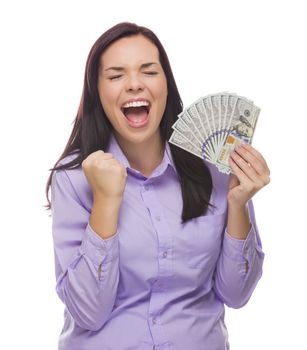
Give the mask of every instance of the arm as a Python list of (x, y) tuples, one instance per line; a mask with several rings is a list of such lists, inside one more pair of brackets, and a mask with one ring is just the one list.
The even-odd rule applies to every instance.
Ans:
[[(54, 173), (52, 180), (52, 225), (56, 270), (56, 291), (78, 325), (83, 328), (91, 330), (98, 330), (107, 321), (115, 302), (119, 276), (119, 265), (118, 232), (109, 232), (106, 239), (101, 238), (93, 229), (89, 222), (90, 214), (83, 206), (66, 172), (62, 170)], [(95, 205), (95, 211), (91, 218), (96, 229), (100, 226), (95, 219), (99, 214), (99, 205)]]
[(227, 229), (225, 233), (221, 253), (217, 265), (215, 276), (215, 289), (216, 293), (228, 306), (236, 308), (243, 306), (249, 299), (262, 273), (262, 268), (264, 255), (261, 248), (261, 244), (255, 218), (254, 211), (251, 199), (259, 190), (269, 183), (269, 170), (265, 161), (261, 154), (249, 145), (243, 145), (235, 149), (231, 156), (229, 163), (234, 174), (230, 176), (228, 196), (228, 212)]
[(245, 239), (236, 238), (228, 232), (229, 228), (225, 230), (221, 252), (218, 260), (214, 278), (214, 289), (218, 297), (228, 306), (234, 308), (239, 308), (245, 305), (250, 298), (262, 274), (262, 268), (264, 256), (257, 226), (255, 218), (253, 205), (250, 200), (246, 209), (249, 216), (248, 225), (250, 227)]

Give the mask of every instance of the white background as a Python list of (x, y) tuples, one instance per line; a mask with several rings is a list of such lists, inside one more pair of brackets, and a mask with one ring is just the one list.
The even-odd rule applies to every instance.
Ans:
[(108, 28), (121, 21), (129, 21), (149, 27), (158, 35), (168, 54), (183, 101), (187, 105), (203, 95), (227, 90), (236, 92), (254, 100), (262, 109), (253, 144), (266, 157), (271, 169), (272, 183), (255, 196), (254, 202), (263, 245), (266, 256), (263, 276), (248, 304), (240, 310), (227, 309), (226, 318), (232, 350), (275, 349), (306, 349), (306, 277), (306, 229), (303, 221), (306, 215), (306, 173), (303, 169), (306, 162), (306, 92), (307, 70), (306, 40), (307, 24), (303, 1), (192, 1), (178, 2), (132, 1), (11, 1), (0, 4), (1, 63), (0, 67), (1, 139), (1, 226), (0, 349), (56, 349), (58, 336), (63, 325), (63, 305), (56, 295), (51, 227), (51, 219), (42, 207), (45, 203), (44, 190), (49, 171), (62, 152), (70, 134), (81, 94), (85, 62), (92, 44)]

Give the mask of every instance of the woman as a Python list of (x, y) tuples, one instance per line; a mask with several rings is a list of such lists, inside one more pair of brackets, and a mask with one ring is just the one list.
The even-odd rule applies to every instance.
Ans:
[(167, 142), (172, 132), (171, 127), (182, 109), (182, 104), (166, 53), (158, 39), (149, 29), (129, 23), (120, 23), (103, 34), (92, 47), (87, 61), (82, 98), (71, 136), (65, 149), (50, 176), (46, 190), (51, 186), (51, 202), (57, 283), (56, 290), (65, 307), (65, 322), (59, 341), (59, 349), (97, 350), (160, 349), (193, 350), (208, 349), (215, 350), (228, 349), (227, 330), (224, 323), (224, 304), (234, 308), (242, 307), (249, 299), (262, 273), (263, 254), (255, 220), (251, 197), (269, 181), (269, 170), (261, 154), (250, 146), (239, 147), (231, 156), (230, 164), (235, 175), (229, 177), (217, 172), (213, 166)]

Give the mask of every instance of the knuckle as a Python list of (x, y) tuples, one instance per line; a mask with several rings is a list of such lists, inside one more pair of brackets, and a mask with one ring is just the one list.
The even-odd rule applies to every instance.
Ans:
[(270, 182), (271, 181), (269, 176), (267, 176), (264, 180), (264, 185), (268, 185)]
[(113, 158), (104, 154), (99, 158), (101, 162), (103, 162), (108, 161), (112, 159)]
[(263, 184), (264, 183), (260, 182), (256, 184), (254, 188), (255, 192), (256, 191), (260, 190), (263, 186)]
[(88, 159), (84, 159), (81, 164), (82, 168), (83, 169), (87, 168), (87, 163), (88, 165), (87, 160)]
[(246, 184), (245, 186), (245, 190), (248, 192), (250, 192), (254, 191), (255, 187), (253, 184)]
[(116, 172), (117, 170), (118, 174), (122, 174), (124, 171), (124, 169), (122, 165), (121, 164), (117, 164), (116, 168)]
[(108, 152), (103, 152), (103, 154), (105, 157), (109, 157), (113, 158), (113, 154)]
[(253, 193), (257, 191), (261, 188), (261, 184), (255, 184), (251, 186), (250, 191), (251, 192)]
[(242, 149), (241, 148), (240, 153), (243, 157), (247, 157), (248, 156), (248, 152), (244, 149)]

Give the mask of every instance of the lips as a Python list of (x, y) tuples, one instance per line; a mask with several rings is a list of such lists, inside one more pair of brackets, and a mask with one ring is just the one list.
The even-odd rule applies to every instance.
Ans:
[(126, 117), (131, 114), (141, 114), (142, 112), (146, 112), (148, 114), (150, 109), (149, 106), (140, 106), (136, 107), (122, 107), (121, 110), (122, 112)]
[(121, 107), (121, 111), (122, 111), (124, 115), (128, 109), (133, 107), (135, 108), (144, 107), (146, 108), (147, 112), (149, 112), (151, 105), (150, 101), (144, 98), (138, 98), (136, 99), (130, 99), (124, 102)]
[(144, 126), (148, 124), (149, 118), (149, 114), (150, 108), (151, 106), (149, 101), (144, 99), (132, 99), (127, 101), (122, 105), (121, 110), (127, 121), (130, 126), (134, 128), (139, 128)]

